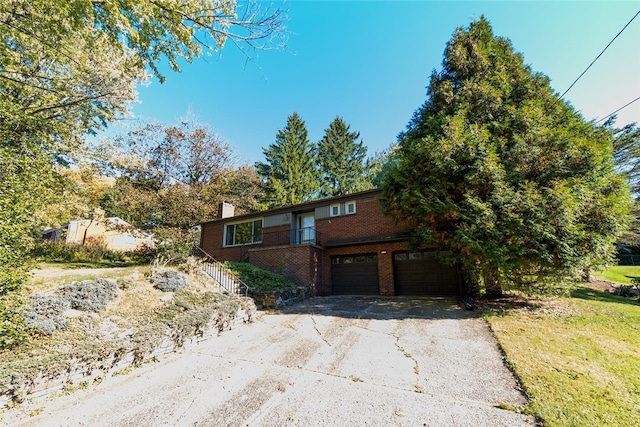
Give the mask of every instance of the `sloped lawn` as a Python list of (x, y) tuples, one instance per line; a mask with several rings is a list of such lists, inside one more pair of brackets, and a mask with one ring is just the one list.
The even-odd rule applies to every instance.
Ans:
[(588, 288), (579, 288), (568, 298), (539, 299), (490, 305), (486, 317), (506, 355), (507, 359), (520, 379), (531, 403), (529, 410), (540, 418), (545, 426), (625, 426), (640, 425), (640, 305), (638, 301), (610, 295)]
[(640, 277), (640, 266), (611, 266), (605, 270), (594, 272), (595, 276), (604, 280), (625, 284), (630, 284), (633, 277)]

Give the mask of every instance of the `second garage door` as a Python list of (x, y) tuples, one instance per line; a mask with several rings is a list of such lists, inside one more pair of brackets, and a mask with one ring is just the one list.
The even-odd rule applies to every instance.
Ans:
[(335, 295), (379, 295), (378, 274), (378, 262), (376, 254), (360, 254), (358, 255), (336, 256), (331, 258), (332, 293)]
[(396, 295), (405, 296), (435, 296), (454, 295), (458, 294), (458, 274), (454, 267), (440, 263), (434, 251), (423, 251), (421, 252), (400, 252), (394, 253), (394, 275)]

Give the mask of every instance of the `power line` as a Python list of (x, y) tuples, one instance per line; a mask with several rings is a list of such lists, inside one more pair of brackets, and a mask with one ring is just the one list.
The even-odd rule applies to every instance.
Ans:
[(640, 9), (634, 16), (607, 45), (602, 51), (591, 63), (578, 77), (560, 97), (561, 100), (564, 96), (578, 81), (589, 69), (593, 65), (615, 40), (631, 23), (640, 13)]
[(637, 101), (640, 100), (640, 97), (637, 98), (633, 100), (621, 107), (616, 110), (612, 113), (597, 121), (596, 124), (597, 124), (607, 119), (623, 109)]

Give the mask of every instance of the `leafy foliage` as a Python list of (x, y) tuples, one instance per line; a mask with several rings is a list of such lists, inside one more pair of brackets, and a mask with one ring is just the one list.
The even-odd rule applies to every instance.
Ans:
[(359, 132), (350, 132), (350, 128), (341, 117), (336, 117), (326, 130), (324, 135), (317, 145), (317, 154), (321, 185), (321, 195), (325, 197), (333, 197), (368, 189), (364, 181), (366, 149), (362, 141), (358, 142)]
[(256, 267), (248, 263), (240, 262), (233, 262), (227, 261), (224, 265), (239, 275), (241, 280), (253, 289), (265, 291), (283, 291), (296, 288), (295, 284), (284, 276)]
[(640, 193), (640, 128), (634, 123), (621, 128), (623, 129), (613, 129), (614, 137), (614, 159), (619, 170), (625, 174), (632, 189), (635, 201), (631, 212), (634, 219), (630, 225), (629, 229), (620, 237), (619, 242), (631, 246), (640, 246), (640, 203), (638, 196)]
[(254, 2), (239, 7), (234, 0), (198, 0), (186, 2), (160, 2), (71, 0), (66, 2), (50, 0), (7, 0), (0, 2), (0, 219), (0, 294), (18, 288), (24, 277), (24, 256), (32, 246), (31, 232), (46, 221), (36, 216), (64, 192), (43, 191), (60, 187), (52, 185), (53, 165), (63, 165), (83, 154), (84, 136), (102, 128), (109, 122), (126, 114), (137, 96), (135, 87), (148, 79), (147, 67), (162, 81), (164, 77), (159, 73), (158, 64), (165, 59), (173, 70), (179, 71), (178, 61), (182, 58), (188, 62), (206, 52), (216, 51), (229, 39), (248, 55), (248, 50), (282, 46), (284, 17), (280, 9), (269, 10)]
[(117, 216), (143, 229), (172, 229), (187, 230), (199, 223), (216, 217), (218, 204), (225, 200), (235, 204), (239, 213), (255, 208), (261, 195), (260, 179), (254, 170), (246, 166), (236, 168), (232, 163), (234, 155), (233, 149), (208, 126), (185, 120), (177, 126), (166, 127), (159, 124), (150, 124), (115, 138), (101, 147), (102, 172), (118, 176), (113, 187), (105, 191), (99, 201), (109, 215)]
[(39, 151), (24, 152), (8, 147), (0, 147), (0, 266), (0, 295), (19, 288), (25, 277), (28, 266), (25, 260), (35, 244), (33, 230), (38, 223), (36, 212), (43, 207), (57, 181), (55, 172), (50, 160)]
[(287, 120), (286, 128), (278, 130), (276, 137), (276, 142), (263, 150), (265, 157), (265, 162), (257, 162), (255, 166), (257, 171), (262, 177), (265, 184), (265, 202), (268, 208), (277, 207), (305, 202), (313, 198), (319, 189), (314, 145), (309, 140), (305, 123), (297, 113), (293, 113)]
[(106, 246), (99, 241), (84, 245), (78, 244), (67, 244), (63, 242), (42, 241), (37, 244), (32, 254), (38, 261), (61, 263), (84, 263), (99, 267), (103, 267), (124, 266), (136, 264), (145, 264), (151, 262), (156, 252), (152, 248), (144, 247), (132, 252), (115, 251), (107, 249)]
[(25, 302), (18, 296), (13, 294), (11, 295), (0, 296), (0, 351), (5, 350), (9, 350), (27, 341), (30, 335), (28, 327), (25, 320)]
[(564, 276), (584, 268), (611, 260), (614, 242), (628, 222), (629, 193), (622, 177), (613, 170), (611, 132), (586, 121), (569, 105), (564, 103), (552, 92), (548, 78), (524, 65), (522, 55), (514, 52), (509, 39), (494, 36), (487, 20), (483, 17), (465, 29), (458, 29), (446, 48), (442, 71), (431, 74), (427, 101), (417, 110), (399, 139), (397, 163), (387, 176), (384, 184), (383, 203), (388, 213), (417, 225), (413, 234), (415, 245), (435, 245), (454, 252), (450, 260), (461, 265), (470, 284), (483, 282), (487, 295), (500, 295), (504, 278), (515, 284), (521, 277)]

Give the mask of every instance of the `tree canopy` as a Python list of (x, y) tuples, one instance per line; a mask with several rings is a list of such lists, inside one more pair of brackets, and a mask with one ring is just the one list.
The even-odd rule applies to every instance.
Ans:
[(633, 192), (634, 200), (634, 205), (632, 210), (633, 220), (628, 231), (624, 233), (619, 240), (620, 243), (632, 246), (640, 246), (640, 201), (638, 197), (640, 193), (640, 129), (635, 122), (627, 125), (622, 128), (612, 130), (614, 137), (614, 159), (620, 172), (625, 174)]
[(406, 129), (399, 137), (399, 147), (394, 154), (396, 163), (384, 181), (383, 203), (388, 213), (417, 225), (413, 234), (415, 245), (437, 247), (454, 254), (447, 259), (460, 265), (469, 283), (482, 283), (488, 296), (499, 295), (505, 282), (522, 285), (524, 280), (572, 274), (577, 270), (610, 260), (614, 241), (628, 222), (629, 193), (623, 178), (614, 170), (611, 132), (587, 122), (552, 90), (547, 77), (524, 64), (523, 56), (515, 52), (509, 39), (495, 36), (488, 21), (482, 17), (465, 28), (458, 28), (446, 47), (441, 71), (432, 72), (425, 103), (415, 112)]
[(276, 135), (276, 142), (263, 149), (266, 162), (257, 162), (255, 166), (257, 171), (263, 178), (265, 186), (265, 197), (264, 201), (267, 208), (272, 208), (301, 203), (316, 197), (319, 187), (315, 148), (308, 138), (308, 133), (305, 122), (295, 111), (287, 120), (287, 124), (284, 129), (279, 129)]
[[(229, 40), (249, 55), (249, 50), (281, 46), (285, 42), (284, 17), (280, 9), (264, 9), (258, 1), (238, 6), (235, 0), (196, 0), (185, 2), (169, 0), (132, 1), (116, 0), (3, 0), (0, 4), (0, 178), (13, 183), (11, 188), (0, 187), (0, 206), (3, 206), (0, 256), (3, 272), (0, 276), (0, 293), (7, 288), (3, 283), (9, 275), (13, 284), (19, 276), (8, 271), (28, 253), (32, 235), (24, 232), (44, 224), (37, 220), (37, 211), (55, 191), (42, 192), (40, 183), (47, 182), (57, 166), (82, 156), (85, 135), (94, 133), (116, 118), (125, 115), (136, 98), (136, 86), (149, 78), (149, 70), (162, 81), (165, 77), (160, 73), (159, 64), (165, 60), (173, 71), (180, 71), (180, 60), (191, 61), (196, 57), (214, 52)], [(19, 167), (28, 160), (35, 169)]]
[(262, 193), (260, 179), (256, 172), (247, 166), (237, 167), (233, 164), (234, 150), (208, 126), (198, 124), (194, 119), (186, 119), (176, 126), (164, 126), (158, 123), (146, 124), (125, 134), (121, 134), (99, 147), (99, 155), (103, 173), (117, 177), (115, 185), (104, 192), (99, 202), (108, 215), (117, 216), (143, 229), (168, 228), (188, 229), (199, 223), (217, 217), (217, 204), (225, 200), (235, 204), (239, 213), (254, 210)]
[(358, 131), (350, 132), (350, 126), (338, 115), (325, 130), (324, 135), (317, 145), (317, 154), (320, 173), (321, 195), (325, 197), (334, 197), (365, 189), (364, 177), (366, 169), (365, 159), (367, 150), (362, 141), (357, 141), (360, 135)]

